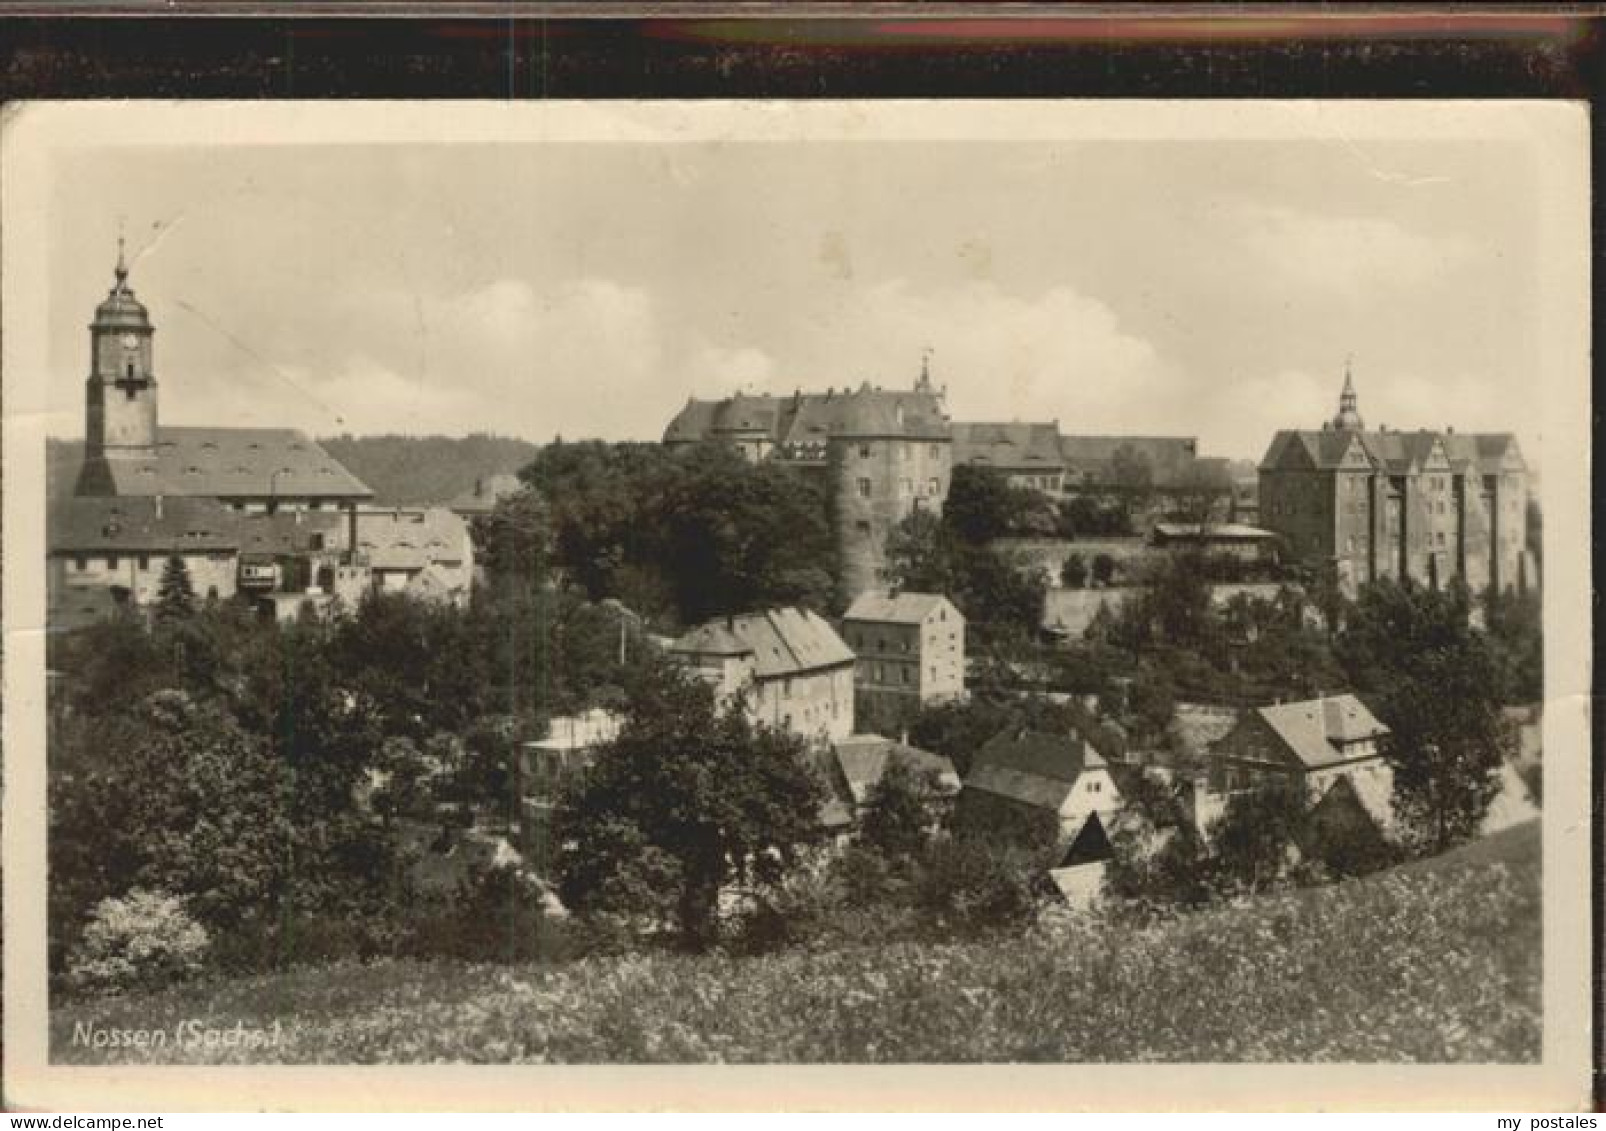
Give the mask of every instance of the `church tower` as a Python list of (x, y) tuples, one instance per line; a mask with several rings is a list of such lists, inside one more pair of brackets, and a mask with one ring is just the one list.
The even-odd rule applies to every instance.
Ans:
[(1364, 425), (1358, 411), (1358, 400), (1353, 383), (1350, 362), (1346, 361), (1344, 386), (1341, 392), (1339, 412), (1332, 422), (1332, 428), (1341, 431), (1364, 431)]
[(157, 443), (157, 388), (152, 366), (152, 342), (154, 331), (146, 311), (127, 284), (128, 271), (121, 237), (114, 286), (96, 310), (91, 331), (91, 371), (86, 384), (86, 461), (154, 456)]

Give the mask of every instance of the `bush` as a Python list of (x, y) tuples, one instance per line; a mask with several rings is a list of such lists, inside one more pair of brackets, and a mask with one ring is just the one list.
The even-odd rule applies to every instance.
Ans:
[(133, 889), (121, 898), (106, 898), (96, 905), (69, 964), (68, 983), (75, 989), (87, 992), (111, 993), (156, 989), (201, 971), (211, 942), (205, 929), (189, 916), (180, 898), (160, 891)]

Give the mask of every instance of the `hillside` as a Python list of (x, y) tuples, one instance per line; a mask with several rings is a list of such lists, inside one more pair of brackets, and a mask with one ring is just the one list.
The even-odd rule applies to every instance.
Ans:
[(524, 440), (480, 434), (457, 438), (440, 436), (418, 437), (392, 435), (324, 437), (318, 443), (375, 491), (375, 502), (384, 505), (409, 505), (447, 502), (472, 488), (477, 479), (501, 473), (516, 473), (533, 458), (537, 446)]
[[(533, 458), (537, 445), (513, 438), (477, 434), (461, 438), (384, 435), (355, 437), (347, 435), (319, 439), (324, 448), (375, 491), (375, 502), (382, 505), (410, 505), (447, 502), (473, 487), (476, 479), (519, 470)], [(52, 439), (47, 442), (47, 478), (52, 496), (72, 490), (82, 456), (82, 441)]]
[[(1538, 824), (1534, 822), (1442, 859), (1357, 881), (1214, 909), (1139, 930), (1059, 921), (1006, 944), (895, 945), (756, 958), (652, 956), (590, 960), (552, 968), (404, 962), (354, 964), (186, 986), (155, 995), (61, 1004), (52, 1016), (52, 1058), (56, 1063), (277, 1061), (289, 1063), (384, 1062), (1125, 1062), (1129, 1061), (1534, 1062), (1540, 1055), (1541, 964)], [(277, 1045), (262, 1052), (178, 1047), (174, 1027), (191, 1018), (218, 1028), (282, 1026)], [(77, 1031), (147, 1027), (169, 1033), (166, 1048), (94, 1050), (73, 1043)]]

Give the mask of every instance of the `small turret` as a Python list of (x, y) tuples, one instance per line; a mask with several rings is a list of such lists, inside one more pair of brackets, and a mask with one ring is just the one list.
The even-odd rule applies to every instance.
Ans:
[(1346, 359), (1344, 385), (1340, 395), (1339, 412), (1332, 422), (1334, 429), (1342, 431), (1360, 431), (1364, 429), (1364, 424), (1358, 412), (1358, 401), (1353, 382), (1350, 359)]

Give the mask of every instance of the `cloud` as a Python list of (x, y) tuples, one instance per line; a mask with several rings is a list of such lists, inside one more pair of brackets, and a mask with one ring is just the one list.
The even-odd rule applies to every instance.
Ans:
[(1412, 232), (1393, 221), (1376, 216), (1326, 215), (1289, 207), (1239, 202), (1226, 208), (1226, 216), (1257, 268), (1271, 272), (1276, 280), (1323, 291), (1362, 295), (1368, 288), (1415, 286), (1445, 277), (1475, 253), (1474, 243), (1464, 236), (1449, 237)]
[(852, 385), (866, 379), (890, 386), (908, 386), (918, 374), (922, 351), (931, 348), (934, 380), (949, 387), (949, 410), (958, 419), (1059, 419), (1066, 428), (1102, 427), (1136, 397), (1164, 394), (1175, 376), (1150, 343), (1125, 329), (1110, 306), (1062, 285), (1033, 294), (1015, 294), (990, 281), (973, 281), (944, 287), (918, 288), (901, 279), (870, 287), (842, 310), (815, 354), (821, 373), (836, 373)]

